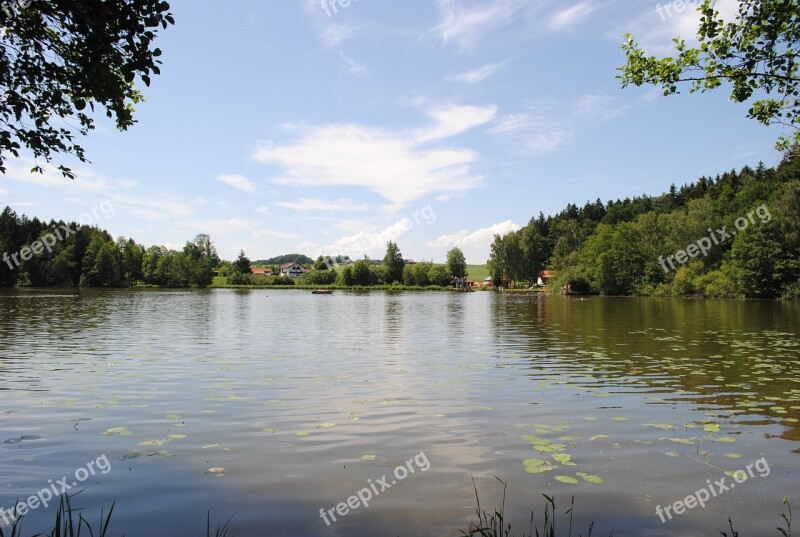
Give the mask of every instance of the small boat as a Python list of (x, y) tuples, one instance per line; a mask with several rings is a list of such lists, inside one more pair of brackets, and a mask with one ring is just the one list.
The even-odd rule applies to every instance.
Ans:
[(332, 290), (318, 289), (313, 291), (312, 290), (312, 294), (326, 295), (330, 295), (334, 293), (333, 292)]

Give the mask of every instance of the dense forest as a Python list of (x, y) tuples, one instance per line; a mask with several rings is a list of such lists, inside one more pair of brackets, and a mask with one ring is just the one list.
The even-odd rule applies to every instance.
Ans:
[(0, 286), (58, 287), (126, 287), (138, 283), (174, 287), (205, 287), (212, 282), (216, 266), (221, 262), (208, 235), (198, 235), (193, 242), (188, 242), (182, 251), (170, 250), (164, 247), (154, 246), (146, 249), (132, 240), (121, 236), (115, 240), (109, 233), (98, 228), (72, 222), (54, 221), (46, 222), (18, 215), (7, 206), (0, 216), (0, 251), (2, 255), (0, 266)]
[(551, 290), (612, 295), (699, 296), (705, 297), (800, 298), (800, 147), (790, 149), (776, 168), (757, 167), (731, 171), (713, 178), (705, 177), (656, 197), (645, 196), (602, 203), (599, 199), (582, 207), (569, 205), (557, 215), (548, 217), (540, 214), (519, 231), (494, 239), (488, 266), (496, 285), (508, 280), (525, 284), (535, 281), (540, 270), (547, 268), (556, 272), (549, 286)]

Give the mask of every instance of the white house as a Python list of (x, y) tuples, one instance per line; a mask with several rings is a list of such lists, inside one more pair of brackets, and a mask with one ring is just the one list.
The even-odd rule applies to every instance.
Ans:
[(288, 276), (294, 278), (299, 278), (305, 274), (306, 270), (301, 264), (294, 262), (292, 263), (286, 263), (281, 266), (280, 273), (281, 276)]

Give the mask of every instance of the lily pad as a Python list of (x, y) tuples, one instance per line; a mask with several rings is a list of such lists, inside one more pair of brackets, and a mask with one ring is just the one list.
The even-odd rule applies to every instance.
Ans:
[(221, 477), (225, 475), (226, 471), (227, 470), (223, 467), (213, 467), (215, 468), (211, 468), (206, 471), (206, 475), (214, 476), (217, 477)]
[(729, 443), (733, 443), (736, 442), (736, 438), (729, 436), (724, 436), (722, 437), (714, 438), (713, 440), (717, 442)]
[(558, 475), (554, 477), (554, 479), (560, 482), (570, 484), (578, 484), (579, 480), (573, 477), (564, 475)]
[(329, 428), (334, 426), (337, 424), (334, 422), (325, 422), (320, 424), (319, 424), (314, 428)]
[(663, 437), (659, 439), (662, 440), (667, 440), (676, 443), (684, 444), (689, 445), (693, 445), (695, 444), (694, 440), (690, 439), (682, 438), (677, 438)]
[(713, 423), (709, 423), (704, 425), (703, 429), (707, 432), (712, 433), (716, 433), (720, 432), (720, 428), (719, 424)]
[(23, 441), (28, 441), (41, 439), (42, 437), (38, 435), (24, 435), (20, 437)]
[(376, 455), (372, 454), (364, 454), (363, 456), (362, 454), (361, 460), (368, 461), (374, 460), (376, 459)]
[(582, 472), (575, 473), (584, 480), (590, 483), (597, 484), (601, 484), (605, 482), (601, 477), (594, 475), (587, 474)]
[(296, 431), (296, 436), (303, 437), (307, 436), (311, 433), (304, 431), (298, 431), (297, 433)]
[(654, 427), (663, 430), (671, 430), (675, 429), (675, 426), (670, 424), (664, 423), (645, 423), (647, 424), (643, 424), (643, 426), (650, 427)]
[(534, 458), (523, 461), (524, 468), (527, 473), (536, 474), (545, 472), (550, 471), (557, 468), (548, 461)]
[(271, 433), (276, 433), (278, 430), (276, 428), (272, 427), (265, 427), (261, 429), (263, 430), (261, 431)]
[(570, 454), (562, 453), (557, 453), (553, 455), (553, 459), (563, 465), (568, 466), (577, 466), (577, 463), (572, 462)]

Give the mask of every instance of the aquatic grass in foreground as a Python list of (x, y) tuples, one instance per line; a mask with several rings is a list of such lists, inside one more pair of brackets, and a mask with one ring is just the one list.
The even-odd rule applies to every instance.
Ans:
[[(477, 505), (476, 513), (478, 518), (477, 522), (471, 522), (467, 531), (460, 531), (464, 537), (513, 537), (510, 524), (506, 525), (504, 515), (507, 484), (499, 478), (494, 476), (503, 486), (503, 498), (500, 509), (495, 509), (493, 514), (489, 514), (481, 508), (478, 490), (473, 478), (473, 484)], [(556, 508), (554, 498), (545, 494), (541, 494), (547, 501), (545, 506), (544, 519), (541, 532), (535, 521), (535, 512), (531, 512), (530, 530), (529, 537), (556, 537)], [(574, 499), (573, 495), (570, 507), (563, 515), (569, 515), (569, 526), (568, 537), (572, 535)], [(589, 525), (587, 537), (592, 537), (594, 522)], [(608, 536), (613, 537), (613, 531)], [(527, 537), (523, 532), (522, 537)]]
[[(47, 534), (36, 534), (29, 537), (79, 537), (83, 534), (91, 537), (95, 537), (95, 533), (90, 523), (83, 517), (82, 508), (73, 508), (71, 500), (81, 492), (70, 495), (66, 494), (61, 497), (53, 529)], [(478, 518), (477, 522), (471, 522), (467, 531), (461, 530), (461, 535), (465, 537), (514, 537), (511, 526), (505, 523), (505, 503), (507, 483), (494, 476), (503, 486), (503, 498), (500, 509), (495, 509), (491, 515), (482, 509), (476, 484), (473, 479), (477, 505), (476, 513)], [(546, 502), (543, 523), (541, 529), (536, 525), (535, 513), (531, 512), (530, 534), (523, 533), (520, 537), (556, 537), (556, 507), (554, 498), (543, 493)], [(209, 510), (207, 514), (206, 537), (230, 537), (232, 517), (222, 526), (218, 525), (212, 534), (211, 515)], [(116, 502), (113, 502), (107, 514), (101, 508), (98, 537), (110, 537), (109, 526)], [(792, 516), (790, 503), (785, 496), (783, 503), (787, 508), (788, 513), (780, 513), (786, 528), (779, 526), (775, 528), (783, 537), (791, 537), (791, 526)], [(23, 516), (16, 519), (12, 525), (4, 528), (0, 525), (0, 537), (24, 537), (22, 530)], [(572, 537), (574, 505), (574, 495), (568, 508), (563, 515), (569, 515), (569, 526), (567, 537)], [(732, 520), (728, 519), (731, 534), (718, 530), (723, 537), (739, 537), (739, 532), (734, 530)], [(589, 525), (587, 537), (592, 537), (594, 522)], [(612, 531), (608, 537), (614, 537)]]
[[(113, 502), (107, 514), (101, 509), (98, 531), (96, 535), (92, 526), (82, 514), (82, 508), (73, 508), (72, 499), (83, 491), (79, 492), (71, 495), (65, 494), (61, 496), (53, 528), (49, 533), (32, 535), (31, 537), (81, 537), (81, 535), (88, 535), (88, 537), (110, 537), (109, 528), (116, 501)], [(22, 523), (25, 516), (20, 516), (9, 526), (4, 528), (0, 525), (0, 537), (24, 537), (22, 530)], [(233, 517), (229, 518), (223, 526), (218, 525), (212, 534), (210, 510), (207, 515), (207, 522), (206, 537), (228, 537), (230, 530), (230, 525)]]
[[(512, 529), (510, 524), (505, 524), (505, 504), (507, 484), (499, 478), (494, 476), (503, 486), (503, 496), (501, 507), (490, 514), (482, 509), (478, 492), (474, 479), (472, 480), (476, 498), (477, 506), (476, 512), (477, 520), (470, 523), (467, 531), (461, 530), (461, 535), (465, 537), (513, 537), (517, 534), (511, 533)], [(546, 501), (543, 524), (540, 530), (536, 524), (535, 513), (531, 511), (530, 533), (524, 533), (519, 537), (556, 537), (556, 507), (554, 497), (542, 494)], [(791, 507), (787, 496), (782, 501), (787, 507), (788, 513), (779, 513), (786, 527), (779, 526), (774, 529), (784, 537), (791, 537), (791, 524), (792, 518)], [(569, 526), (567, 537), (572, 537), (574, 506), (574, 496), (572, 496), (570, 506), (563, 514), (569, 516)], [(723, 537), (739, 537), (739, 532), (735, 531), (732, 521), (729, 517), (728, 522), (731, 533), (718, 530)], [(591, 537), (594, 525), (594, 521), (589, 524), (587, 537)], [(609, 537), (613, 537), (613, 532), (609, 532)]]

